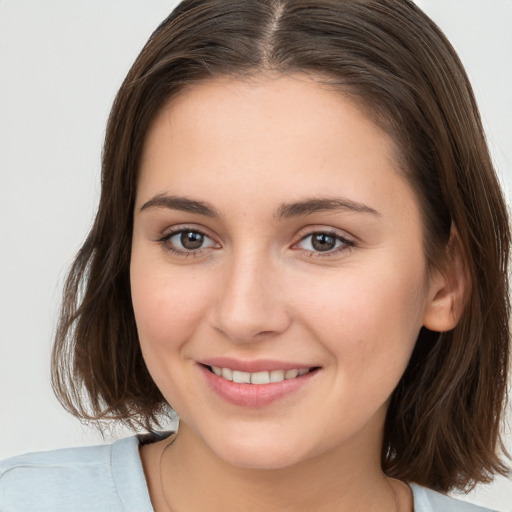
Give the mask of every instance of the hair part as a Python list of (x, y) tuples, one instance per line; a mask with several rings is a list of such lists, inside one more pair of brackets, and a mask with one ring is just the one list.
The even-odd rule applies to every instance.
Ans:
[(349, 95), (373, 120), (393, 137), (400, 151), (402, 171), (417, 194), (423, 216), (425, 255), (430, 268), (442, 268), (449, 255), (450, 232), (456, 227), (456, 244), (464, 262), (471, 288), (461, 320), (453, 330), (441, 334), (422, 329), (407, 369), (392, 396), (385, 427), (381, 466), (389, 476), (443, 491), (468, 488), (477, 482), (489, 482), (495, 473), (507, 473), (498, 453), (503, 449), (500, 427), (505, 402), (509, 357), (509, 325), (508, 270), (510, 235), (506, 206), (490, 158), (475, 99), (461, 63), (440, 29), (409, 0), (184, 0), (154, 32), (130, 70), (117, 95), (108, 122), (103, 154), (101, 198), (95, 222), (72, 266), (64, 289), (62, 310), (53, 348), (52, 375), (54, 390), (66, 409), (84, 420), (118, 420), (133, 427), (153, 428), (169, 408), (145, 366), (139, 344), (130, 291), (129, 267), (137, 177), (145, 137), (152, 121), (170, 99), (189, 86), (222, 76), (245, 79), (271, 72), (281, 74), (304, 73)]

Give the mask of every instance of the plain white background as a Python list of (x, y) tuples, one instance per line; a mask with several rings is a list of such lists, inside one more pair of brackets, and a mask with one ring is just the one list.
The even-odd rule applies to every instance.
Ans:
[[(91, 223), (98, 196), (101, 143), (108, 112), (116, 91), (133, 60), (152, 31), (177, 2), (169, 0), (90, 0), (86, 2), (63, 0), (0, 0), (0, 458), (23, 452), (103, 442), (97, 432), (84, 426), (63, 411), (54, 398), (49, 384), (49, 353), (63, 278)], [(512, 0), (417, 0), (444, 30), (458, 51), (473, 81), (496, 166), (509, 196), (512, 189), (512, 18)], [(512, 480), (500, 479), (491, 486), (479, 488), (469, 496), (470, 500), (504, 511), (512, 511)]]

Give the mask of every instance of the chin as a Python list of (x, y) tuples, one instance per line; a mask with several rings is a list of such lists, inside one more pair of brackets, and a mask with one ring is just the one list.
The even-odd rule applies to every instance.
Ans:
[(273, 470), (280, 469), (292, 466), (308, 458), (308, 454), (304, 450), (304, 446), (300, 450), (300, 444), (296, 445), (291, 443), (280, 442), (270, 438), (262, 439), (254, 436), (250, 439), (233, 439), (232, 437), (228, 443), (224, 438), (222, 445), (215, 448), (216, 455), (230, 465), (239, 468), (265, 470)]

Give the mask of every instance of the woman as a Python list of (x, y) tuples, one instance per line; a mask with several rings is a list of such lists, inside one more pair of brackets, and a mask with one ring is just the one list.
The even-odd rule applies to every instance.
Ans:
[(343, 1), (187, 1), (181, 3), (153, 34), (120, 88), (108, 124), (103, 161), (102, 195), (96, 221), (69, 274), (54, 352), (54, 386), (64, 405), (78, 417), (94, 420), (114, 419), (152, 431), (171, 406), (180, 417), (179, 433), (129, 438), (107, 446), (23, 456), (3, 463), (0, 481), (2, 510), (263, 510), (374, 511), (481, 510), (442, 495), (452, 489), (465, 489), (507, 470), (498, 457), (509, 348), (507, 268), (510, 236), (505, 204), (490, 161), (471, 88), (455, 54), (436, 26), (407, 0)]

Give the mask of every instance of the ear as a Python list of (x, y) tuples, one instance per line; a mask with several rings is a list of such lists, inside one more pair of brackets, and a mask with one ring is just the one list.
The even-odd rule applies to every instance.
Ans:
[(429, 279), (429, 290), (428, 301), (424, 313), (423, 324), (427, 329), (438, 332), (445, 332), (454, 328), (461, 318), (470, 288), (470, 279), (468, 274), (464, 255), (457, 230), (453, 225), (447, 247), (445, 257), (439, 269), (435, 269)]

